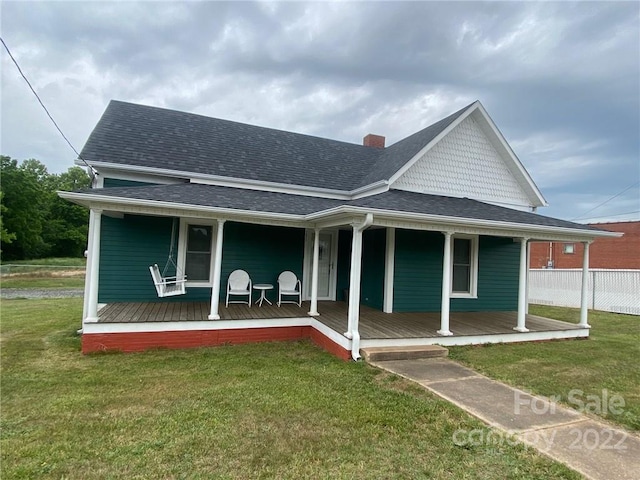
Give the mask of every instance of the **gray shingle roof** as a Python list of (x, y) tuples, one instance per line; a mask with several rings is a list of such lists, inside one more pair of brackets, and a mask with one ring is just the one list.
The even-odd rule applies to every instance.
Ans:
[(247, 211), (264, 212), (299, 215), (303, 216), (341, 206), (350, 206), (381, 210), (470, 219), (505, 222), (527, 225), (566, 228), (570, 229), (599, 231), (600, 230), (584, 225), (544, 216), (534, 213), (515, 210), (485, 203), (466, 198), (458, 198), (393, 190), (351, 201), (279, 193), (200, 184), (185, 183), (184, 184), (147, 186), (141, 187), (119, 187), (89, 190), (82, 193), (102, 196), (163, 202)]
[(544, 226), (586, 230), (599, 230), (585, 225), (545, 216), (530, 212), (517, 210), (490, 204), (471, 199), (424, 194), (398, 190), (391, 190), (380, 194), (366, 197), (350, 202), (351, 205), (384, 210), (470, 219), (515, 223), (526, 225)]
[(212, 118), (194, 114), (116, 101), (112, 100), (81, 151), (81, 156), (90, 163), (100, 162), (156, 168), (202, 174), (348, 191), (388, 178), (411, 159), (414, 155), (465, 111), (469, 106), (385, 149), (381, 149)]
[(374, 148), (202, 116), (188, 113), (116, 101), (111, 101), (80, 154), (87, 162), (105, 162), (182, 171), (203, 174), (341, 190), (349, 190), (358, 185), (374, 164), (381, 151)]
[(118, 187), (88, 190), (81, 193), (86, 193), (98, 195), (105, 197), (115, 197), (190, 205), (246, 211), (265, 212), (299, 215), (304, 215), (339, 206), (345, 202), (339, 200), (254, 190), (249, 190), (227, 187), (189, 183), (182, 184), (129, 187)]

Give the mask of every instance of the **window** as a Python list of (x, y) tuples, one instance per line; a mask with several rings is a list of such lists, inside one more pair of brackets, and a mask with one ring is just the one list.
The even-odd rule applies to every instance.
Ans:
[(212, 228), (211, 226), (195, 225), (188, 225), (187, 230), (187, 245), (185, 267), (185, 273), (189, 281), (203, 281), (208, 282), (210, 277)]
[(477, 238), (459, 237), (453, 237), (451, 288), (452, 297), (477, 297), (477, 292), (476, 283), (477, 275)]
[(191, 223), (183, 219), (181, 225), (179, 243), (179, 267), (186, 276), (189, 285), (196, 286), (210, 286), (212, 281), (211, 276), (212, 272), (213, 250), (213, 240), (214, 230), (212, 225), (196, 220)]
[(574, 245), (573, 243), (563, 244), (563, 253), (566, 254), (574, 254), (575, 252)]

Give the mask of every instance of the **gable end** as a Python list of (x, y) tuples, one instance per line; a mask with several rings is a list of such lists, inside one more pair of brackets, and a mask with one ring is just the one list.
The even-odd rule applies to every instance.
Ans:
[(396, 189), (422, 193), (468, 198), (520, 208), (528, 208), (541, 205), (531, 194), (527, 179), (523, 178), (516, 164), (517, 160), (499, 151), (504, 150), (494, 135), (487, 134), (486, 126), (482, 124), (484, 117), (477, 109), (457, 125), (446, 135), (417, 159), (414, 164), (389, 187)]

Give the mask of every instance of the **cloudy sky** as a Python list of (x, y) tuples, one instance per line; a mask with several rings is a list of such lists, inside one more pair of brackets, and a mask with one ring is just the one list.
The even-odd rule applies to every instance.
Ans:
[[(551, 204), (540, 212), (561, 218), (585, 221), (640, 219), (640, 4), (636, 2), (496, 2), (358, 2), (354, 3), (248, 2), (1, 2), (1, 35), (64, 133), (79, 150), (111, 98), (146, 104), (357, 143), (369, 132), (387, 136), (387, 146), (479, 98)], [(0, 153), (19, 159), (37, 158), (58, 174), (74, 164), (75, 155), (54, 128), (7, 56), (2, 50), (1, 121)]]

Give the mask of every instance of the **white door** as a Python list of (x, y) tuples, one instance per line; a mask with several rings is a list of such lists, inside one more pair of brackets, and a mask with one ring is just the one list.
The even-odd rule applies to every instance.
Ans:
[(319, 254), (318, 288), (318, 298), (325, 299), (329, 298), (331, 295), (331, 275), (333, 267), (332, 256), (332, 244), (333, 234), (329, 233), (320, 233)]
[[(336, 263), (337, 257), (337, 232), (320, 232), (319, 255), (318, 284), (318, 299), (327, 300), (335, 300)], [(313, 258), (313, 250), (314, 234), (312, 230), (307, 236), (306, 259), (305, 265), (306, 293), (307, 298), (311, 298), (311, 285)]]

